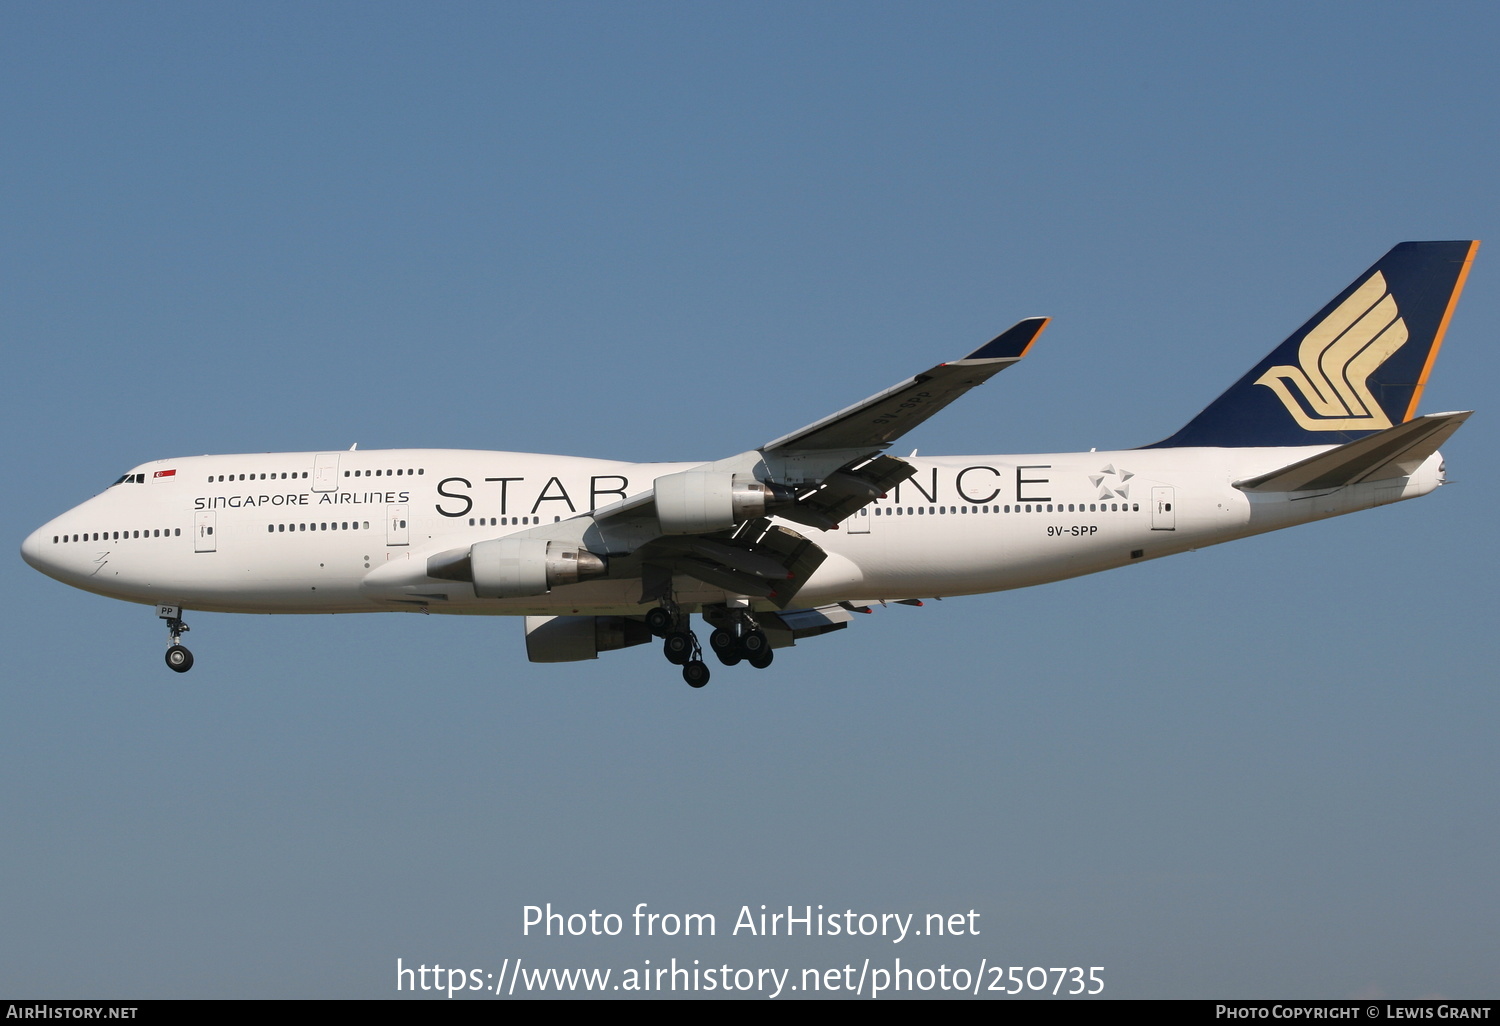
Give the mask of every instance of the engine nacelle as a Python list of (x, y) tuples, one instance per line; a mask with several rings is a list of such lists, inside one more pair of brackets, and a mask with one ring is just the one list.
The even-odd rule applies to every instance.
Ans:
[(707, 471), (687, 471), (656, 478), (654, 485), (655, 508), (663, 533), (686, 535), (726, 530), (746, 520), (764, 515), (769, 506), (793, 497), (776, 486), (765, 484), (744, 475)]
[(527, 656), (531, 662), (564, 662), (597, 658), (598, 653), (638, 645), (652, 640), (653, 636), (643, 621), (617, 616), (526, 616), (525, 621)]
[(469, 569), (476, 596), (482, 598), (515, 598), (546, 594), (554, 586), (576, 583), (581, 577), (595, 576), (606, 571), (603, 560), (574, 543), (531, 538), (513, 538), (504, 537), (474, 543), (469, 551)]

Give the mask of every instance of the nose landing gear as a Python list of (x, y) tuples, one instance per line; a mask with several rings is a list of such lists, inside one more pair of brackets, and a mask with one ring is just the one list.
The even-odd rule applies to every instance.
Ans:
[(170, 639), (169, 646), (165, 654), (165, 661), (168, 667), (177, 673), (185, 673), (193, 667), (194, 659), (190, 650), (180, 644), (180, 636), (191, 630), (181, 618), (181, 608), (174, 606), (158, 606), (158, 616), (167, 622)]

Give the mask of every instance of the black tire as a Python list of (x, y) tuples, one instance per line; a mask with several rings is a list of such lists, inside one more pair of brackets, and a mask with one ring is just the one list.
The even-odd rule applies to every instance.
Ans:
[(769, 640), (763, 631), (756, 629), (747, 633), (741, 638), (739, 643), (743, 654), (747, 659), (752, 659), (760, 654), (771, 650)]
[(767, 647), (764, 651), (754, 656), (749, 656), (746, 660), (754, 667), (758, 669), (764, 669), (770, 666), (773, 660), (773, 650)]
[(691, 633), (683, 631), (672, 631), (667, 634), (663, 643), (663, 655), (671, 663), (678, 665), (684, 665), (692, 658), (694, 646)]
[(700, 660), (693, 659), (684, 664), (682, 673), (685, 681), (693, 688), (702, 688), (707, 684), (710, 678), (710, 672), (707, 666)]
[(739, 646), (739, 641), (731, 631), (723, 628), (717, 628), (710, 636), (710, 647), (723, 665), (732, 666), (740, 662), (743, 656)]
[(166, 650), (165, 661), (169, 668), (176, 672), (183, 673), (191, 669), (194, 661), (192, 653), (185, 647), (180, 645), (172, 645)]
[(645, 617), (645, 623), (655, 636), (664, 638), (673, 627), (675, 623), (674, 617), (663, 607), (658, 606), (648, 611)]

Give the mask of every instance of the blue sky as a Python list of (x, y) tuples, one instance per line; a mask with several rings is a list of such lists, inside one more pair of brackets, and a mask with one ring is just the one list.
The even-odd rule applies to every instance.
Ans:
[[(203, 453), (432, 446), (668, 460), (713, 459), (765, 441), (986, 340), (1023, 315), (1057, 318), (1028, 360), (905, 439), (927, 453), (1016, 453), (1146, 445), (1179, 426), (1397, 241), (1496, 237), (1496, 12), (1486, 5), (351, 4), (12, 4), (0, 37), (0, 295), (7, 362), (0, 415), (11, 494), (2, 514), (12, 543), (146, 459)], [(908, 965), (1102, 965), (1111, 996), (1494, 997), (1498, 962), (1495, 594), (1497, 256), (1482, 247), (1422, 409), (1479, 411), (1445, 449), (1453, 485), (1430, 498), (1046, 588), (886, 610), (693, 693), (649, 648), (562, 667), (526, 663), (519, 622), (418, 616), (190, 617), (196, 669), (170, 675), (153, 611), (72, 591), (9, 559), (0, 748), (0, 993), (16, 996), (394, 997), (395, 960), (489, 970), (505, 958), (622, 969), (673, 958), (802, 969), (902, 956)], [(742, 904), (884, 912), (982, 912), (980, 936), (912, 943), (723, 937)], [(714, 912), (724, 925), (713, 941), (522, 937), (524, 905)]]

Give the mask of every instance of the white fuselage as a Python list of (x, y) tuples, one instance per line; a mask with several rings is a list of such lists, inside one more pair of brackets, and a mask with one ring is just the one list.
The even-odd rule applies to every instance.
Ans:
[[(576, 517), (649, 489), (656, 478), (697, 464), (635, 464), (536, 454), (457, 450), (364, 451), (190, 457), (143, 464), (122, 481), (38, 529), (22, 545), (27, 562), (66, 584), (123, 600), (209, 611), (279, 613), (407, 611), (465, 614), (631, 614), (645, 611), (639, 579), (584, 581), (524, 599), (477, 599), (471, 583), (426, 578), (427, 557), (492, 538)], [(1315, 448), (1172, 448), (1060, 454), (911, 458), (916, 475), (830, 532), (788, 524), (816, 541), (829, 555), (794, 599), (795, 606), (983, 593), (1059, 580), (1425, 494), (1441, 483), (1441, 456), (1435, 453), (1408, 477), (1314, 493), (1247, 494), (1232, 484), (1321, 451)], [(672, 582), (677, 601), (686, 609), (727, 600), (725, 591), (680, 575)]]

